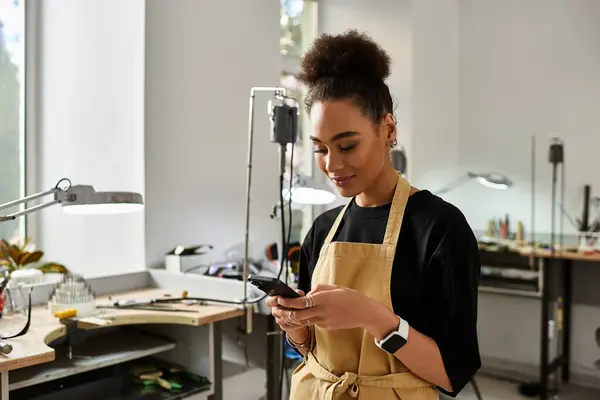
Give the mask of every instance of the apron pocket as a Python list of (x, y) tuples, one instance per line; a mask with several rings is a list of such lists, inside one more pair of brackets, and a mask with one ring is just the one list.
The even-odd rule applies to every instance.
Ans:
[(432, 386), (422, 386), (418, 387), (406, 387), (394, 388), (394, 392), (396, 395), (398, 400), (439, 400), (439, 394), (437, 390)]

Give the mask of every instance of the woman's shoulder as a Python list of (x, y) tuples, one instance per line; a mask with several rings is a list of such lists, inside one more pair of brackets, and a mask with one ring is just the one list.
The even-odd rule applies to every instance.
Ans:
[(437, 248), (444, 243), (458, 242), (471, 243), (476, 242), (475, 236), (464, 214), (458, 207), (426, 190), (422, 190), (414, 194), (409, 201), (405, 214), (405, 218), (408, 223), (405, 235), (411, 236), (410, 240), (420, 243), (432, 252)]
[(462, 228), (469, 226), (466, 218), (461, 210), (453, 204), (439, 197), (427, 190), (420, 190), (411, 196), (407, 205), (407, 214), (419, 221), (425, 224), (435, 225), (436, 228), (446, 230), (458, 226)]

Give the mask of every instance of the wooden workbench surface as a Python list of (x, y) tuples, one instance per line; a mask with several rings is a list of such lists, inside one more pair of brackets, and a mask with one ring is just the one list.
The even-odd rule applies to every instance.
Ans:
[[(170, 307), (190, 309), (196, 312), (171, 312), (140, 310), (100, 309), (91, 317), (78, 320), (78, 327), (85, 329), (92, 329), (107, 326), (116, 326), (142, 324), (170, 324), (198, 326), (233, 318), (243, 315), (243, 310), (234, 307), (213, 305), (186, 305), (174, 304)], [(0, 371), (8, 371), (48, 362), (53, 361), (55, 357), (54, 349), (47, 345), (66, 334), (66, 327), (56, 318), (52, 315), (46, 306), (38, 306), (33, 308), (30, 329), (26, 335), (13, 339), (6, 340), (13, 346), (13, 351), (7, 355), (0, 354)], [(161, 289), (144, 289), (141, 290), (104, 296), (97, 299), (97, 305), (111, 304), (120, 299), (133, 299), (166, 298), (165, 294), (171, 294), (171, 297), (177, 297), (181, 295)], [(17, 333), (22, 329), (26, 321), (26, 316), (22, 315), (5, 315), (0, 321), (0, 329), (7, 336)]]
[[(596, 262), (600, 262), (600, 253), (590, 253), (590, 254), (579, 252), (557, 251), (552, 255), (551, 251), (546, 249), (535, 249), (535, 256), (541, 258), (553, 258), (557, 259), (579, 261)], [(532, 256), (532, 249), (522, 249), (518, 252), (524, 256)]]

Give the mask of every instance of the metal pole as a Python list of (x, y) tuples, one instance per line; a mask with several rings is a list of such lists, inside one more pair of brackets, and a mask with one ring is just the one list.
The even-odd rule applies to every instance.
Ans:
[[(251, 187), (252, 179), (253, 140), (254, 138), (254, 129), (253, 125), (254, 115), (254, 101), (256, 92), (274, 92), (276, 96), (283, 98), (286, 96), (286, 89), (282, 87), (253, 87), (250, 92), (249, 105), (248, 130), (248, 145), (247, 162), (246, 197), (245, 224), (244, 250), (243, 269), (243, 298), (245, 302), (247, 298), (247, 284), (249, 257), (249, 241), (250, 219)], [(248, 334), (252, 332), (251, 326), (248, 322), (246, 325), (246, 331)], [(250, 322), (248, 307), (246, 307), (246, 321)]]

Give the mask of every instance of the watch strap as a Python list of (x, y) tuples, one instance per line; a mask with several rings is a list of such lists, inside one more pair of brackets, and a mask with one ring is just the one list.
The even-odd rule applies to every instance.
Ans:
[(403, 338), (407, 340), (408, 339), (409, 331), (409, 326), (408, 322), (399, 317), (400, 321), (399, 325), (398, 332)]
[(399, 322), (398, 328), (397, 329), (393, 331), (380, 341), (377, 340), (377, 338), (374, 338), (374, 341), (377, 346), (381, 348), (381, 344), (387, 340), (391, 336), (397, 333), (398, 334), (403, 338), (408, 341), (409, 329), (409, 325), (407, 321), (398, 316)]

